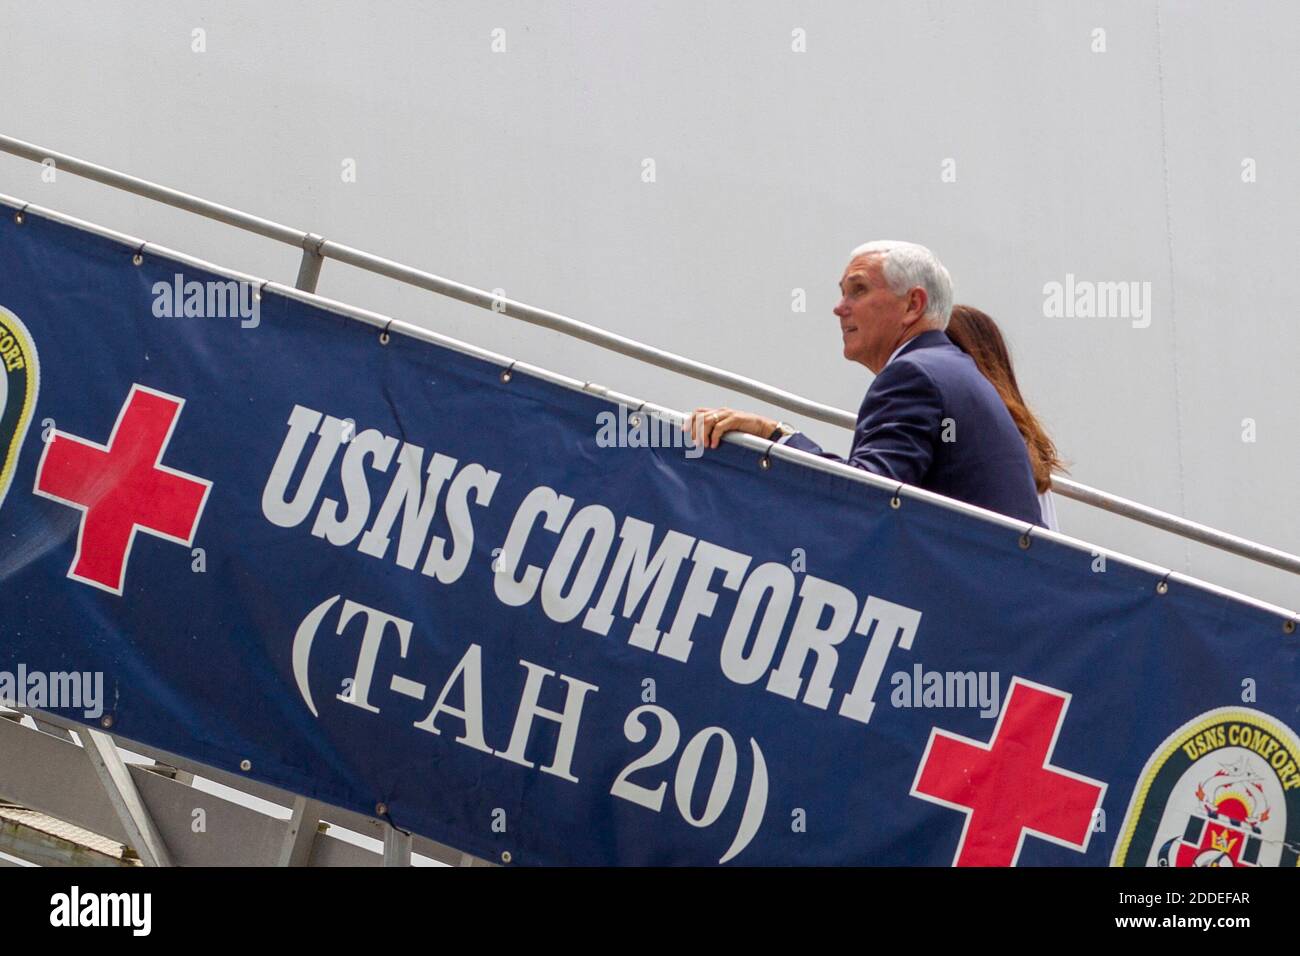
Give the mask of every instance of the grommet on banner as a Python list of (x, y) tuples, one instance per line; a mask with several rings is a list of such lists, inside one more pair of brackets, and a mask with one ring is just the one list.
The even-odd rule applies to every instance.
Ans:
[(1167, 572), (1165, 576), (1157, 584), (1155, 589), (1157, 594), (1162, 595), (1166, 594), (1168, 591), (1168, 585), (1167, 580), (1171, 572)]
[(393, 320), (390, 319), (381, 332), (379, 338), (380, 345), (387, 345), (390, 340), (389, 328), (390, 328)]
[(1296, 631), (1296, 621), (1293, 619), (1288, 619), (1283, 624), (1283, 632), (1290, 635)]
[(517, 363), (516, 361), (512, 361), (510, 365), (500, 373), (500, 380), (504, 383), (510, 382), (512, 378), (512, 370)]
[(14, 220), (17, 225), (22, 225), (25, 221), (25, 213), (30, 204), (31, 203), (24, 203), (22, 207), (15, 213)]
[(641, 418), (640, 413), (647, 402), (643, 401), (628, 418), (629, 424), (633, 427), (639, 427), (641, 423)]
[(376, 815), (382, 817), (388, 815), (388, 808), (385, 803), (381, 802), (376, 804), (375, 812), (376, 810)]
[(146, 242), (141, 244), (139, 248), (135, 252), (132, 258), (132, 264), (138, 267), (143, 264), (143, 251), (148, 243)]
[(251, 770), (251, 761), (247, 759), (243, 759), (240, 763), (240, 769), (246, 772)]
[(771, 468), (770, 450), (777, 443), (772, 441), (760, 460), (760, 469), (767, 470)]
[(901, 508), (902, 500), (900, 494), (904, 484), (900, 483), (890, 500), (890, 507), (897, 510)]
[(503, 863), (508, 864), (512, 861), (512, 854), (508, 851), (503, 851), (501, 854), (501, 859)]
[(1019, 547), (1023, 550), (1029, 549), (1031, 545), (1031, 539), (1030, 535), (1036, 526), (1031, 525), (1019, 538)]

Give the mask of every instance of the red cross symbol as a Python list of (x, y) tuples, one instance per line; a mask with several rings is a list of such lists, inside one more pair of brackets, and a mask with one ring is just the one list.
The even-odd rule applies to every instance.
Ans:
[(35, 493), (82, 511), (77, 548), (68, 577), (121, 596), (126, 569), (137, 530), (189, 547), (194, 537), (212, 482), (160, 465), (185, 400), (136, 384), (131, 389), (105, 446), (55, 430), (47, 443), (37, 469)]
[(962, 866), (1015, 866), (1027, 833), (1085, 853), (1091, 835), (1094, 812), (1102, 804), (1107, 784), (1050, 765), (1051, 758), (1071, 695), (1014, 676), (990, 742), (984, 743), (933, 728), (910, 795), (962, 812), (966, 817), (953, 865)]

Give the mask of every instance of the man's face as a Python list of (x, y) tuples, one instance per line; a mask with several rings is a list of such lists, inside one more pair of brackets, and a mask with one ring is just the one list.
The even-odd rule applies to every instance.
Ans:
[(861, 363), (877, 374), (918, 318), (915, 299), (920, 296), (920, 309), (924, 310), (924, 293), (916, 290), (902, 296), (894, 295), (885, 280), (879, 254), (867, 254), (853, 259), (846, 268), (840, 283), (841, 299), (833, 311), (839, 319), (843, 338), (843, 354), (846, 359)]

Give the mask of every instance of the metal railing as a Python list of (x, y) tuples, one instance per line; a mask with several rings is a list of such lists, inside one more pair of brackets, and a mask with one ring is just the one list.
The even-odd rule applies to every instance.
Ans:
[[(569, 317), (515, 301), (327, 239), (315, 233), (282, 224), (8, 136), (0, 135), (0, 151), (39, 163), (53, 162), (54, 168), (302, 249), (302, 258), (295, 288), (314, 293), (324, 259), (329, 259), (558, 332), (663, 369), (740, 393), (817, 421), (852, 429), (857, 421), (854, 413), (829, 406), (750, 378), (645, 344)], [(1300, 574), (1300, 557), (1151, 507), (1060, 476), (1053, 477), (1053, 490), (1068, 498), (1265, 565)]]

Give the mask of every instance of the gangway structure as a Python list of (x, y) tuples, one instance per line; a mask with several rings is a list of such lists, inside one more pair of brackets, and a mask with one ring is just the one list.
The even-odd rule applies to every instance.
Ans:
[[(419, 835), (401, 832), (384, 819), (381, 806), (373, 817), (316, 801), (115, 734), (110, 725), (96, 730), (47, 712), (0, 708), (0, 861), (52, 865), (408, 865), (415, 854), (446, 865), (478, 865), (504, 861), (482, 860)], [(315, 296), (322, 265), (329, 259), (557, 332), (691, 378), (738, 392), (817, 421), (852, 429), (855, 415), (746, 377), (677, 355), (559, 314), (514, 301), (331, 240), (10, 137), (0, 136), (1, 151), (72, 174), (301, 249), (300, 267), (292, 287), (252, 277), (0, 193), (0, 206), (17, 221), (38, 215), (114, 238), (143, 255), (158, 253), (255, 284), (258, 289), (327, 304), (330, 309), (379, 328), (384, 339), (393, 330), (446, 345), (449, 340), (383, 316)], [(1300, 557), (1109, 493), (1063, 477), (1055, 477), (1054, 490), (1077, 501), (1274, 568), (1300, 574)], [(1281, 619), (1285, 633), (1294, 633), (1297, 614), (1072, 538), (1031, 527), (1017, 529), (1025, 548), (1031, 535), (1046, 536), (1151, 572), (1163, 583), (1177, 581), (1246, 602)], [(619, 393), (595, 382), (576, 383), (517, 361), (504, 362), (503, 382), (513, 367), (682, 422), (683, 412)], [(916, 496), (967, 514), (977, 510), (904, 485), (893, 489), (895, 500)], [(778, 454), (769, 444), (748, 436), (727, 435), (728, 441)], [(269, 813), (252, 806), (262, 801), (279, 809)], [(879, 484), (884, 480), (863, 474), (861, 482)], [(340, 838), (339, 829), (366, 839)]]

